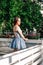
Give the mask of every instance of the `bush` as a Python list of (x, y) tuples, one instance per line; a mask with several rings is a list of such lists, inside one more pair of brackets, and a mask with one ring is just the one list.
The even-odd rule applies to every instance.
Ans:
[[(39, 33), (41, 27), (41, 30), (43, 28), (41, 26), (43, 25), (41, 25), (42, 21), (42, 16), (40, 12), (41, 7), (40, 6), (40, 5), (34, 2), (31, 2), (31, 0), (24, 1), (22, 0), (0, 0), (1, 4), (0, 5), (0, 31), (4, 31), (2, 32), (6, 31), (9, 32), (7, 31), (12, 31), (13, 24), (13, 20), (15, 16), (17, 16), (21, 17), (22, 22), (21, 27), (21, 28), (25, 30), (27, 28), (30, 30), (28, 31), (33, 30), (33, 27), (35, 27)], [(2, 23), (4, 22), (4, 28), (2, 24)]]

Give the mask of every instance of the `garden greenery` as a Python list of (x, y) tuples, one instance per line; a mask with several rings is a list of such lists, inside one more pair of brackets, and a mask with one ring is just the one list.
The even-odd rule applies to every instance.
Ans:
[(37, 29), (38, 33), (40, 30), (41, 28), (42, 30), (42, 19), (43, 19), (41, 14), (40, 11), (41, 8), (40, 5), (34, 2), (31, 2), (31, 0), (23, 1), (25, 0), (0, 0), (0, 32), (4, 31), (2, 32), (7, 31), (12, 31), (13, 24), (14, 22), (13, 21), (16, 16), (19, 16), (20, 17), (22, 22), (21, 23), (21, 28), (25, 30), (27, 27), (29, 31), (34, 29), (33, 28), (33, 27)]

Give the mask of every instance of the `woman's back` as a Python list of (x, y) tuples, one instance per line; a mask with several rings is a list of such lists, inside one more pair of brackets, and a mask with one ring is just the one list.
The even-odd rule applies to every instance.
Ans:
[(19, 26), (15, 26), (13, 27), (14, 37), (16, 37), (20, 38), (21, 36), (18, 31), (22, 32)]
[(14, 31), (14, 37), (17, 38), (21, 38), (20, 34), (16, 31), (15, 33)]

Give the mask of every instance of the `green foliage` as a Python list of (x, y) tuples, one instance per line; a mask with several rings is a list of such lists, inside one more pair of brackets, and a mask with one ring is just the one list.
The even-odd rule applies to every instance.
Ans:
[(6, 6), (6, 0), (0, 0), (0, 23), (4, 20), (6, 12), (5, 7), (6, 9), (7, 4)]
[[(12, 31), (13, 20), (15, 16), (18, 16), (21, 17), (21, 21), (22, 21), (21, 28), (25, 30), (27, 27), (29, 30), (33, 30), (33, 27), (35, 27), (37, 29), (38, 32), (40, 30), (40, 28), (43, 28), (41, 27), (41, 23), (42, 23), (42, 16), (40, 12), (41, 7), (39, 6), (39, 4), (35, 3), (34, 2), (31, 2), (31, 0), (27, 0), (27, 1), (23, 2), (23, 0), (0, 0), (0, 29), (2, 32), (3, 30), (6, 31), (7, 30), (7, 31)], [(4, 25), (5, 27), (2, 26), (3, 21), (6, 24)], [(4, 21), (5, 21), (5, 22)], [(4, 28), (4, 29), (3, 29)]]
[(37, 4), (36, 3), (32, 3), (32, 12), (31, 17), (32, 15), (31, 21), (33, 25), (33, 27), (35, 27), (38, 31), (40, 29), (40, 25), (42, 21), (42, 16), (40, 12), (41, 7)]

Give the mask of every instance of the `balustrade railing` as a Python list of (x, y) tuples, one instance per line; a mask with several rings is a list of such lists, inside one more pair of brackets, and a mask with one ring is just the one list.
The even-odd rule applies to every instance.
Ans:
[[(7, 54), (0, 56), (0, 65), (4, 65), (2, 64), (7, 65), (40, 65), (42, 63), (43, 57), (42, 59), (43, 55), (42, 56), (43, 52), (43, 40), (30, 40), (26, 41), (26, 44), (35, 44), (35, 43), (37, 44), (29, 47), (28, 47), (25, 49), (19, 51), (8, 53), (7, 51)], [(13, 40), (11, 38), (7, 39), (7, 38), (2, 39), (4, 38), (0, 38), (0, 44), (3, 42), (3, 46), (6, 48), (7, 48), (7, 45)], [(13, 51), (12, 49), (9, 50), (8, 48), (9, 52), (10, 50)], [(5, 43), (6, 45), (5, 47), (4, 45)], [(0, 45), (0, 46), (1, 46), (2, 45)]]

